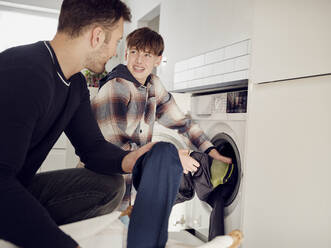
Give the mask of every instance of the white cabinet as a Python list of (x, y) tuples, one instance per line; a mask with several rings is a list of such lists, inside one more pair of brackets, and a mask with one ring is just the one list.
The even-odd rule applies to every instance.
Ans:
[(204, 236), (208, 237), (209, 224), (209, 220), (211, 211), (211, 207), (207, 203), (203, 202), (195, 195), (195, 196), (192, 200), (181, 203), (174, 206), (170, 215), (169, 219), (168, 232), (176, 232), (187, 229), (194, 229)]
[(38, 172), (43, 172), (47, 171), (58, 170), (68, 168), (72, 168), (76, 167), (79, 161), (79, 158), (75, 153), (74, 147), (72, 145), (69, 140), (63, 132), (62, 134), (58, 140), (49, 153)]
[(331, 73), (331, 34), (330, 30), (331, 24), (331, 0), (282, 0), (278, 1), (270, 0), (256, 0), (255, 5), (252, 42), (252, 64), (250, 77), (254, 83), (258, 83), (316, 75), (322, 74)]
[(40, 169), (41, 172), (56, 170), (63, 169), (65, 168), (66, 156), (66, 150), (64, 149), (52, 149), (48, 155), (41, 168)]
[(67, 143), (67, 138), (63, 132), (62, 134), (49, 153), (46, 159), (39, 170), (39, 172), (44, 172), (49, 171), (62, 169), (66, 168), (66, 163)]
[(172, 209), (172, 211), (169, 218), (168, 231), (171, 232), (175, 232), (183, 230), (187, 228), (187, 202), (183, 202), (185, 203), (176, 204)]
[(189, 227), (194, 229), (203, 235), (204, 237), (208, 237), (209, 227), (209, 222), (211, 210), (211, 207), (206, 203), (202, 201), (195, 195), (195, 196), (192, 201), (188, 202), (187, 205), (188, 205), (187, 210), (187, 224)]
[(71, 143), (70, 142), (68, 138), (67, 139), (67, 145), (66, 154), (66, 158), (65, 165), (66, 163), (66, 168), (75, 168), (79, 162), (80, 160), (80, 158), (75, 154), (75, 150)]
[(331, 89), (331, 76), (324, 76), (283, 82), (252, 85), (250, 95), (250, 105), (248, 123), (248, 139), (246, 155), (247, 170), (245, 177), (244, 229), (245, 237), (244, 247), (266, 247), (270, 248), (291, 247), (309, 248), (314, 247), (331, 247), (331, 238), (330, 234), (331, 226), (331, 199), (330, 194), (331, 182), (330, 178), (331, 170), (331, 158), (330, 154), (331, 146), (331, 115), (330, 111), (331, 101), (330, 95)]

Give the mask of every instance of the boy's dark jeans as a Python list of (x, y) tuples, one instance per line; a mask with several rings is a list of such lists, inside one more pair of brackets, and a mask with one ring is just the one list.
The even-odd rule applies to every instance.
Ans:
[(84, 168), (75, 168), (71, 169), (67, 169), (42, 173), (37, 174), (28, 188), (32, 195), (46, 208), (53, 219), (59, 225), (75, 222), (81, 220), (106, 214), (111, 212), (119, 205), (124, 193), (124, 181), (122, 175), (105, 175), (99, 174)]
[(168, 238), (168, 219), (178, 191), (181, 177), (183, 171), (178, 154), (178, 152), (174, 145), (163, 142), (159, 142), (154, 145), (151, 150), (138, 160), (133, 170), (133, 184), (137, 190), (137, 194), (130, 220), (128, 233), (127, 248), (164, 248)]

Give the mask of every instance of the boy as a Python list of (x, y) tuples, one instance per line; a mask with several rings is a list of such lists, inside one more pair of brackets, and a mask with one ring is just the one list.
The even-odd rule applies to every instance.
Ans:
[[(185, 136), (200, 150), (206, 153), (215, 159), (220, 160), (226, 163), (231, 163), (231, 159), (220, 155), (217, 150), (208, 139), (201, 129), (180, 111), (171, 94), (166, 91), (158, 77), (152, 74), (152, 70), (160, 64), (164, 47), (163, 39), (159, 34), (145, 27), (135, 30), (127, 36), (127, 48), (125, 55), (127, 66), (120, 64), (100, 82), (98, 95), (92, 101), (92, 108), (101, 130), (106, 139), (126, 150), (135, 150), (142, 146), (151, 142), (154, 123), (156, 121), (169, 128), (176, 129)], [(152, 163), (147, 153), (143, 162), (151, 164), (150, 173), (148, 178), (144, 165), (136, 164), (133, 173), (133, 183), (138, 191), (129, 226), (129, 236), (133, 233), (144, 238), (145, 247), (164, 247), (167, 237), (168, 218), (177, 193), (181, 174), (175, 173), (175, 168), (171, 168), (171, 162), (165, 159), (155, 159)], [(160, 197), (168, 198), (161, 205), (165, 210), (164, 216), (155, 217), (153, 213), (154, 209), (148, 205), (155, 201), (156, 194)], [(181, 164), (185, 174), (196, 169), (200, 165), (194, 160), (188, 162), (186, 157), (180, 156)], [(150, 219), (137, 218), (137, 211), (144, 207), (146, 211), (150, 210)], [(145, 225), (150, 225), (149, 235), (145, 235), (139, 227)], [(175, 151), (165, 151), (159, 149), (159, 156), (164, 156), (164, 152), (171, 157)], [(170, 194), (168, 191), (162, 192), (156, 189), (164, 188), (176, 187)], [(158, 170), (170, 170), (166, 173), (173, 175), (168, 178), (163, 174), (159, 174)], [(140, 247), (138, 244), (134, 245), (128, 237), (128, 247)], [(149, 192), (150, 187), (156, 190), (153, 193)], [(180, 155), (185, 151), (179, 151)]]

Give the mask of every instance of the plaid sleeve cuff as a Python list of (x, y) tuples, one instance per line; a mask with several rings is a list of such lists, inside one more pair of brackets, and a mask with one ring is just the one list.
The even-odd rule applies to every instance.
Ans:
[(213, 146), (212, 146), (208, 148), (204, 151), (204, 153), (209, 154), (209, 153), (212, 149), (216, 149), (217, 151), (217, 147)]

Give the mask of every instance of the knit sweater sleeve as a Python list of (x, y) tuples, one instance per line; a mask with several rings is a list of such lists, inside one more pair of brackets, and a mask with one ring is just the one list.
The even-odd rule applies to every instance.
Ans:
[(75, 148), (77, 154), (85, 165), (85, 167), (98, 173), (107, 174), (111, 174), (118, 173), (123, 174), (122, 166), (121, 164), (123, 159), (129, 152), (124, 150), (117, 146), (105, 140), (104, 136), (102, 134), (95, 118), (93, 115), (90, 103), (88, 88), (85, 85), (83, 92), (81, 103), (66, 129), (65, 132), (68, 137)]
[(6, 66), (4, 61), (0, 59), (1, 64), (0, 73), (2, 76), (0, 80), (0, 111), (1, 115), (0, 128), (0, 227), (0, 239), (5, 239), (22, 247), (29, 248), (44, 247), (53, 248), (58, 247), (73, 248), (77, 246), (76, 242), (60, 230), (43, 207), (22, 185), (16, 177), (17, 172), (23, 167), (26, 156), (29, 151), (29, 148), (36, 123), (45, 110), (48, 96), (44, 78), (42, 78), (32, 70), (25, 66), (20, 68), (16, 65), (14, 69)]

